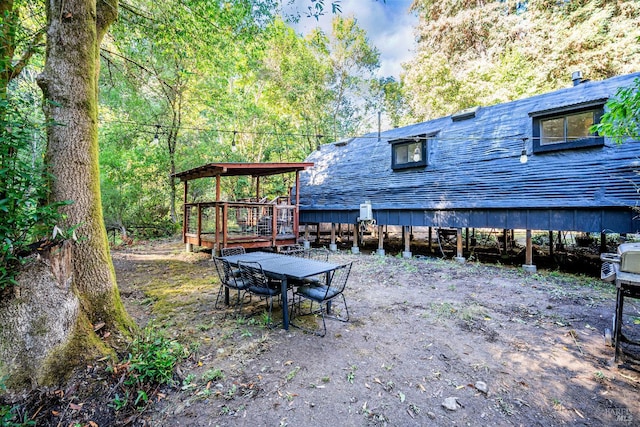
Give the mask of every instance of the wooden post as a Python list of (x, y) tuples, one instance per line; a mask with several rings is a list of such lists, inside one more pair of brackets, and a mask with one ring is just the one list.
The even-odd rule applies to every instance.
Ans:
[(533, 263), (532, 235), (531, 229), (526, 229), (526, 245), (525, 260), (525, 264), (521, 267), (527, 272), (532, 272), (530, 273), (536, 272), (536, 267)]
[(228, 229), (228, 204), (223, 202), (222, 207), (222, 247), (226, 247), (227, 245)]
[(464, 263), (465, 259), (463, 255), (463, 245), (462, 232), (462, 228), (458, 227), (456, 230), (456, 245), (457, 253), (456, 260), (460, 263)]
[(507, 229), (503, 229), (503, 250), (506, 255), (508, 248), (508, 238), (509, 236), (508, 231)]
[(260, 177), (258, 176), (256, 176), (256, 202), (259, 202), (260, 200)]
[(432, 227), (428, 227), (428, 249), (430, 254), (432, 251), (432, 233), (433, 229)]
[(467, 226), (465, 229), (465, 243), (466, 251), (469, 252), (469, 244), (470, 242), (469, 229)]
[(378, 229), (378, 248), (376, 252), (379, 255), (385, 255), (384, 244), (384, 226), (379, 224)]
[(562, 231), (558, 231), (558, 250), (563, 251), (564, 249), (564, 245), (562, 241)]
[(354, 225), (353, 240), (352, 253), (355, 254), (359, 254), (359, 225), (360, 224), (356, 223)]
[(549, 230), (549, 254), (552, 258), (553, 257), (554, 251), (554, 234), (552, 230)]
[(294, 234), (297, 244), (299, 233), (299, 217), (300, 213), (299, 209), (300, 197), (300, 184), (299, 171), (296, 171), (295, 178), (296, 197), (295, 201), (294, 216), (293, 221), (294, 219), (293, 230)]
[(220, 232), (221, 230), (221, 218), (222, 212), (221, 207), (219, 204), (221, 200), (221, 176), (216, 174), (216, 196), (215, 211), (214, 224), (215, 222), (214, 231), (214, 244), (213, 253), (220, 253), (220, 249), (224, 246), (221, 246)]
[(331, 233), (329, 249), (334, 252), (337, 251), (336, 236), (336, 224), (332, 222), (331, 225)]
[(403, 226), (403, 234), (404, 248), (403, 255), (402, 253), (403, 258), (411, 258), (412, 254), (410, 250), (410, 228), (407, 226)]
[(198, 203), (197, 206), (197, 241), (199, 246), (202, 246), (201, 242), (202, 224), (202, 207), (200, 203)]
[(272, 230), (271, 235), (271, 239), (272, 239), (271, 243), (272, 247), (276, 247), (277, 245), (277, 213), (278, 215), (277, 208), (277, 204), (272, 205), (271, 226)]
[(605, 232), (601, 232), (600, 235), (600, 253), (606, 253), (607, 251), (606, 233)]

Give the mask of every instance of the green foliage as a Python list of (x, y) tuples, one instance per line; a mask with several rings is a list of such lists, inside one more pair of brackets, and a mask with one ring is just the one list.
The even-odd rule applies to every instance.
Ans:
[(130, 348), (128, 377), (124, 384), (132, 386), (136, 385), (153, 384), (172, 384), (174, 372), (177, 363), (188, 355), (185, 347), (176, 341), (167, 339), (161, 331), (152, 326), (146, 328), (133, 342)]
[(638, 70), (640, 63), (637, 55), (629, 54), (637, 51), (639, 31), (636, 24), (640, 16), (640, 3), (635, 0), (608, 1), (598, 0), (567, 1), (535, 0), (524, 2), (512, 0), (486, 2), (447, 0), (442, 1), (416, 0), (412, 7), (419, 17), (416, 56), (405, 65), (404, 88), (413, 116), (418, 119), (429, 119), (453, 113), (474, 105), (491, 105), (541, 93), (571, 85), (570, 76), (572, 71), (581, 70), (587, 79), (598, 80)]
[(33, 107), (28, 99), (0, 100), (0, 210), (3, 219), (0, 223), (0, 290), (15, 283), (16, 267), (21, 263), (23, 255), (30, 252), (29, 245), (46, 237), (61, 218), (58, 209), (64, 203), (54, 204), (47, 204), (47, 177), (38, 144), (44, 132), (42, 123), (32, 116)]
[(224, 379), (224, 373), (219, 369), (208, 369), (202, 376), (202, 380), (206, 382), (213, 381), (218, 381)]
[[(380, 108), (383, 101), (376, 99), (377, 107), (371, 100), (373, 94), (388, 91), (389, 109), (398, 110), (398, 87), (391, 84), (373, 86), (371, 76), (378, 64), (378, 54), (353, 18), (336, 20), (333, 33), (327, 36), (319, 32), (305, 39), (274, 14), (274, 0), (226, 2), (177, 1), (155, 2), (145, 0), (137, 3), (137, 9), (121, 8), (120, 20), (112, 27), (113, 46), (103, 51), (103, 73), (101, 77), (101, 106), (100, 151), (101, 185), (105, 221), (109, 226), (126, 229), (141, 225), (157, 227), (170, 219), (177, 199), (174, 179), (167, 179), (171, 173), (202, 165), (206, 162), (270, 162), (301, 161), (320, 145), (358, 132), (363, 117), (372, 116), (367, 109)], [(256, 197), (250, 178), (224, 178), (222, 198), (229, 200)], [(293, 183), (293, 176), (278, 176), (260, 180), (261, 194), (269, 199), (287, 194)], [(189, 182), (189, 201), (211, 201), (216, 195), (208, 179)], [(317, 12), (329, 11), (328, 4), (313, 2)], [(151, 141), (159, 129), (157, 145)]]
[[(21, 408), (18, 406), (5, 405), (0, 402), (0, 426), (5, 427), (21, 427), (34, 426), (36, 425), (35, 421), (29, 419), (26, 412), (22, 413), (22, 417), (20, 414)], [(5, 382), (5, 378), (0, 377), (0, 392), (4, 392), (6, 389)]]
[[(114, 395), (109, 406), (116, 411), (120, 411), (129, 409), (144, 410), (159, 385), (169, 385), (173, 386), (177, 384), (174, 378), (176, 366), (179, 362), (188, 356), (188, 350), (178, 342), (167, 338), (162, 331), (151, 325), (144, 329), (131, 343), (128, 356), (125, 360), (113, 366), (108, 366), (107, 371), (117, 375), (123, 375), (121, 391)], [(188, 377), (184, 380), (184, 384), (189, 384), (194, 377)]]
[(628, 87), (619, 88), (615, 96), (608, 101), (605, 107), (606, 111), (602, 117), (600, 123), (595, 125), (591, 128), (591, 132), (596, 132), (601, 135), (610, 137), (619, 144), (629, 138), (640, 139), (640, 79), (635, 79), (633, 84)]

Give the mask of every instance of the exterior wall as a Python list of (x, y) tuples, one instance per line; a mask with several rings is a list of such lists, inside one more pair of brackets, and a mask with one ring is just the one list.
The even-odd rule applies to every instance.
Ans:
[[(629, 85), (640, 73), (589, 83), (517, 101), (478, 109), (474, 118), (458, 121), (446, 117), (381, 133), (381, 138), (374, 134), (354, 139), (345, 145), (327, 144), (306, 159), (315, 163), (315, 167), (302, 173), (300, 199), (301, 223), (326, 222), (355, 223), (359, 212), (359, 204), (370, 200), (378, 224), (425, 226), (511, 228), (600, 232), (636, 232), (640, 227), (632, 208), (638, 203), (640, 183), (640, 141), (629, 141), (619, 146), (605, 139), (605, 146), (532, 154), (532, 119), (530, 113), (581, 104), (611, 97), (619, 87)], [(391, 167), (391, 147), (389, 141), (438, 132), (428, 147), (429, 165), (423, 168), (394, 171)], [(519, 159), (523, 145), (523, 138), (527, 138), (528, 163), (520, 164)]]

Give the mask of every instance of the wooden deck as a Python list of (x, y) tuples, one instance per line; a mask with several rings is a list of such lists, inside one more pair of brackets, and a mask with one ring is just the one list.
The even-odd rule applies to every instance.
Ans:
[[(222, 248), (230, 246), (242, 246), (246, 248), (256, 248), (275, 247), (297, 243), (299, 221), (299, 171), (312, 167), (314, 163), (212, 163), (172, 175), (184, 182), (183, 229), (183, 239), (189, 251), (191, 245), (195, 245), (210, 248), (216, 253)], [(255, 178), (255, 198), (250, 201), (221, 201), (221, 176), (250, 176)], [(290, 194), (284, 197), (275, 197), (269, 201), (260, 195), (260, 177), (288, 173), (295, 173), (295, 198)], [(188, 181), (209, 177), (216, 178), (216, 201), (187, 203)]]
[(284, 203), (228, 202), (208, 202), (204, 203), (188, 203), (184, 204), (185, 225), (184, 242), (208, 248), (221, 248), (229, 246), (242, 246), (249, 248), (275, 247), (295, 243), (297, 239), (297, 210), (296, 206)]

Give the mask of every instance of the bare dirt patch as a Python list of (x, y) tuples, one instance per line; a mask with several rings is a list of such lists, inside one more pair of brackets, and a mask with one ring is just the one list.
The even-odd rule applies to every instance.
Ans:
[[(603, 331), (610, 326), (615, 304), (614, 286), (591, 279), (554, 273), (526, 274), (517, 269), (471, 263), (463, 265), (451, 261), (340, 254), (332, 255), (332, 262), (355, 261), (346, 294), (352, 320), (348, 323), (328, 321), (328, 335), (322, 339), (293, 328), (288, 331), (264, 328), (260, 315), (237, 317), (232, 309), (214, 309), (218, 285), (208, 253), (185, 254), (180, 243), (165, 241), (113, 252), (118, 281), (127, 309), (142, 326), (151, 320), (194, 350), (193, 357), (181, 366), (182, 388), (163, 390), (164, 397), (137, 421), (162, 426), (259, 425), (406, 425), (635, 425), (640, 418), (637, 402), (640, 383), (637, 348), (625, 347), (627, 364), (613, 365), (613, 349), (604, 345)], [(633, 321), (639, 316), (637, 304), (627, 303), (626, 329), (633, 334)], [(261, 311), (250, 305), (246, 310)]]

